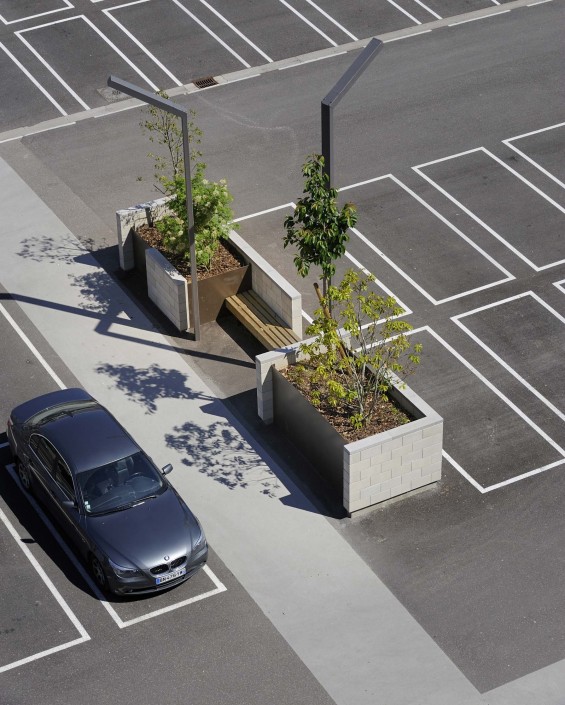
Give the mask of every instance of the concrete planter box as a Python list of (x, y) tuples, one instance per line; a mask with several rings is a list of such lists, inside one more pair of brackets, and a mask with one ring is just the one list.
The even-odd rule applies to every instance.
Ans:
[[(174, 324), (181, 331), (189, 330), (192, 291), (185, 278), (155, 248), (150, 248), (135, 231), (143, 225), (150, 224), (170, 213), (167, 205), (169, 197), (156, 200), (116, 212), (120, 265), (123, 270), (137, 269), (146, 272), (149, 297)], [(229, 296), (252, 288), (298, 336), (302, 338), (302, 306), (300, 293), (292, 286), (234, 231), (231, 231), (228, 246), (247, 263), (243, 267), (198, 281), (198, 290), (200, 309), (200, 319), (202, 323), (214, 321), (222, 313), (225, 299)]]
[(277, 371), (300, 360), (299, 344), (280, 350), (256, 356), (258, 414), (266, 424), (274, 423), (284, 431), (333, 489), (341, 493), (344, 507), (350, 515), (359, 510), (439, 481), (441, 477), (443, 426), (443, 419), (412, 390), (408, 387), (393, 386), (390, 393), (397, 403), (415, 419), (407, 424), (348, 444), (343, 438), (302, 395)]

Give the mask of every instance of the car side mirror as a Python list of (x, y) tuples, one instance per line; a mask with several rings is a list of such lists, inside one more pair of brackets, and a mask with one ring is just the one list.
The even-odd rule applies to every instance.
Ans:
[(63, 503), (62, 501), (63, 506), (70, 509), (71, 508), (77, 509), (78, 505), (76, 500), (63, 500)]
[(173, 468), (172, 464), (169, 463), (162, 468), (162, 471), (163, 475), (166, 475), (170, 473), (173, 469)]

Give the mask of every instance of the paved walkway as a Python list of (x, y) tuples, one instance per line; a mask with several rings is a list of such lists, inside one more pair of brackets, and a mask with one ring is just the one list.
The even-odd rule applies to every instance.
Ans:
[(0, 192), (2, 196), (3, 225), (0, 279), (34, 325), (80, 383), (110, 409), (150, 453), (159, 466), (174, 462), (173, 483), (203, 521), (211, 546), (338, 705), (480, 705), (528, 705), (534, 701), (550, 705), (565, 703), (565, 670), (560, 663), (481, 696), (324, 517), (320, 515), (253, 438), (247, 438), (237, 422), (190, 366), (189, 358), (179, 355), (61, 222), (4, 161), (0, 159)]

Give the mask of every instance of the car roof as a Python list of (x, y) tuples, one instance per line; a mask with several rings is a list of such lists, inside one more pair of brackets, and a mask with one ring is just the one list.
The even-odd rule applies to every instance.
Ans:
[(71, 413), (40, 425), (36, 430), (51, 442), (60, 452), (74, 474), (95, 468), (128, 456), (139, 451), (139, 447), (110, 413), (100, 405)]

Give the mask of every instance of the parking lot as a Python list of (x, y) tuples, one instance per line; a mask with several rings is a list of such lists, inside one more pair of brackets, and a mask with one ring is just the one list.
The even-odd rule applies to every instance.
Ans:
[[(541, 81), (542, 74), (552, 75), (553, 55), (548, 64), (509, 52), (493, 70), (493, 56), (477, 50), (481, 30), (474, 26), (446, 28), (437, 40), (440, 50), (425, 52), (426, 34), (383, 56), (384, 68), (369, 88), (380, 99), (363, 113), (360, 100), (343, 109), (338, 151), (340, 197), (356, 202), (360, 215), (336, 278), (349, 266), (375, 274), (380, 291), (396, 296), (424, 349), (421, 366), (409, 382), (445, 419), (443, 480), (438, 487), (349, 520), (334, 521), (335, 527), (482, 694), (565, 658), (565, 634), (559, 566), (565, 558), (562, 545), (565, 459), (563, 361), (565, 311), (564, 170), (565, 125), (555, 92)], [(272, 76), (260, 86), (260, 98), (273, 108), (257, 109), (250, 80), (246, 88), (220, 87), (187, 102), (196, 104), (210, 134), (211, 162), (224, 164), (235, 187), (240, 233), (302, 292), (306, 321), (317, 303), (310, 283), (295, 276), (291, 252), (282, 248), (282, 223), (299, 192), (298, 160), (318, 143), (318, 103), (309, 97), (306, 67), (291, 78)], [(111, 158), (118, 145), (126, 143), (138, 117), (123, 114), (24, 139), (25, 155), (73, 190), (73, 210), (88, 217), (93, 211), (112, 228), (116, 178), (123, 188), (120, 207), (146, 198), (147, 184), (132, 184), (143, 157), (132, 156), (128, 172)], [(158, 604), (138, 613), (138, 606), (111, 605), (125, 630), (105, 607), (96, 602), (108, 628), (123, 634), (195, 608), (228, 599), (233, 587), (218, 565), (211, 565), (228, 591), (220, 594), (208, 579), (201, 592), (215, 594), (166, 614)], [(542, 10), (523, 8), (519, 19), (496, 35), (496, 18), (485, 28), (507, 51), (513, 37), (534, 31)], [(430, 81), (402, 81), (420, 58)], [(460, 50), (465, 57), (450, 71), (439, 71), (439, 55), (455, 57)], [(518, 60), (533, 68), (521, 85), (510, 80)], [(330, 86), (342, 65), (332, 70), (319, 68), (316, 85)], [(59, 644), (82, 638), (80, 631), (66, 623)], [(408, 100), (425, 101), (430, 93), (434, 110), (417, 112)], [(271, 59), (276, 53), (271, 45), (257, 44)], [(112, 12), (124, 24), (130, 10)], [(440, 15), (446, 4), (425, 4)], [(78, 148), (76, 164), (64, 154)], [(97, 104), (96, 90), (82, 99)], [(248, 371), (236, 366), (233, 376), (241, 378)], [(386, 10), (409, 18), (388, 2)], [(413, 2), (414, 16), (426, 10)], [(345, 21), (336, 9), (332, 18)], [(470, 66), (476, 54), (479, 67)]]
[(1, 1), (0, 9), (0, 67), (5, 98), (0, 109), (0, 132), (105, 105), (117, 98), (106, 86), (105, 78), (112, 74), (152, 90), (169, 89), (211, 76), (217, 76), (331, 47), (474, 10), (492, 8), (501, 4), (498, 0), (432, 0), (429, 4), (418, 0), (358, 0), (351, 2), (301, 0), (293, 3), (277, 0), (248, 3), (223, 0), (138, 0), (118, 4), (103, 0), (43, 0), (39, 2)]

